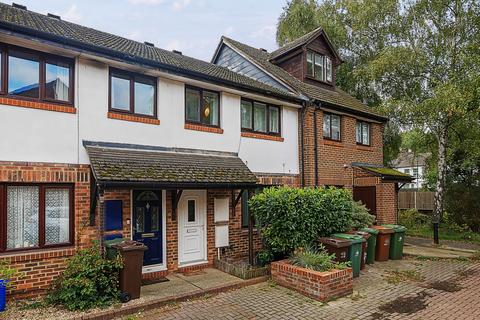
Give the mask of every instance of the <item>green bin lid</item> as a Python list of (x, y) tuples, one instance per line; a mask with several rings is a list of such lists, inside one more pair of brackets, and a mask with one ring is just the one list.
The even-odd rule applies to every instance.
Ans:
[(392, 229), (396, 232), (404, 232), (406, 231), (406, 227), (399, 225), (390, 224), (386, 224), (381, 226), (386, 227)]
[(368, 232), (368, 233), (376, 235), (380, 232), (379, 231), (375, 229), (371, 228), (363, 228), (359, 230), (361, 231)]
[(337, 234), (333, 234), (330, 236), (345, 239), (347, 239), (351, 241), (351, 243), (355, 244), (359, 243), (366, 242), (365, 238), (361, 236), (357, 235), (340, 233), (335, 233)]

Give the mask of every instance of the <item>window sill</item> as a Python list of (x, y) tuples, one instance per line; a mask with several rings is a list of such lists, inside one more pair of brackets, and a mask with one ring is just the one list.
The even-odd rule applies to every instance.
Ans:
[(199, 131), (213, 133), (219, 134), (223, 134), (224, 130), (220, 128), (216, 127), (212, 127), (203, 125), (187, 123), (184, 125), (184, 129), (189, 130)]
[(337, 147), (341, 147), (343, 148), (344, 146), (342, 142), (343, 141), (339, 141), (328, 139), (324, 139), (324, 145)]
[(373, 147), (370, 145), (357, 144), (357, 146), (356, 146), (358, 150), (369, 151), (373, 151)]
[(253, 132), (241, 132), (241, 137), (251, 138), (258, 139), (268, 140), (273, 141), (283, 142), (284, 140), (284, 138), (279, 136), (272, 135), (259, 133)]
[(29, 108), (33, 109), (49, 111), (74, 114), (76, 113), (76, 108), (72, 106), (51, 103), (32, 101), (20, 99), (16, 99), (3, 97), (0, 97), (0, 104), (18, 107)]
[(111, 119), (119, 120), (149, 124), (158, 125), (160, 124), (160, 120), (158, 119), (146, 117), (132, 115), (112, 112), (108, 112), (107, 117)]
[(55, 258), (68, 257), (74, 255), (76, 251), (75, 246), (70, 245), (63, 247), (58, 247), (44, 248), (16, 251), (4, 252), (0, 253), (0, 259), (8, 259), (12, 263), (33, 260), (31, 259), (39, 260), (37, 259)]

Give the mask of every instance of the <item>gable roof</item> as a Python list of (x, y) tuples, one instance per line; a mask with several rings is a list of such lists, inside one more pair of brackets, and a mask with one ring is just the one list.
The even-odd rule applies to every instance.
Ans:
[(285, 45), (270, 53), (270, 60), (273, 60), (301, 46), (305, 45), (309, 43), (318, 37), (318, 36), (323, 35), (331, 49), (334, 54), (339, 61), (343, 61), (340, 56), (332, 44), (327, 35), (321, 27), (320, 27), (292, 41), (285, 44)]
[(0, 31), (8, 33), (14, 32), (34, 38), (49, 41), (78, 50), (85, 51), (130, 63), (147, 65), (168, 72), (200, 80), (232, 87), (242, 90), (264, 94), (298, 103), (302, 100), (293, 93), (266, 84), (232, 71), (224, 67), (148, 45), (118, 36), (30, 11), (13, 7), (7, 4), (0, 3)]
[(253, 63), (259, 66), (278, 80), (284, 83), (299, 93), (304, 95), (311, 99), (317, 100), (333, 107), (340, 107), (345, 111), (377, 119), (381, 121), (387, 121), (386, 117), (380, 113), (373, 110), (369, 107), (347, 93), (337, 87), (333, 90), (324, 89), (301, 81), (282, 68), (270, 62), (271, 56), (269, 53), (223, 36), (219, 45), (220, 47), (223, 43), (240, 52), (245, 56)]

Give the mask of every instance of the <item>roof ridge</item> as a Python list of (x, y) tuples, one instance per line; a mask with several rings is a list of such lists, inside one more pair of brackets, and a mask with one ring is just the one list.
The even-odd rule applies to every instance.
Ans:
[[(310, 38), (319, 33), (324, 29), (320, 26), (301, 36), (286, 43), (282, 46), (275, 50), (270, 53), (271, 58), (273, 58), (285, 53), (289, 51), (310, 40)], [(286, 51), (284, 50), (287, 49)]]
[[(91, 46), (94, 50), (107, 50), (115, 54), (120, 54), (138, 59), (142, 59), (153, 63), (175, 68), (180, 72), (192, 72), (207, 76), (212, 79), (216, 79), (239, 85), (245, 88), (251, 88), (258, 91), (275, 93), (286, 99), (300, 99), (296, 95), (282, 89), (274, 87), (221, 66), (199, 59), (185, 55), (180, 55), (165, 49), (157, 47), (152, 47), (138, 41), (68, 21), (55, 19), (34, 11), (18, 9), (4, 3), (0, 3), (0, 23), (9, 29), (18, 32), (37, 32), (39, 37), (54, 36), (60, 41), (67, 40), (73, 42), (72, 46)], [(17, 31), (15, 27), (26, 29)]]

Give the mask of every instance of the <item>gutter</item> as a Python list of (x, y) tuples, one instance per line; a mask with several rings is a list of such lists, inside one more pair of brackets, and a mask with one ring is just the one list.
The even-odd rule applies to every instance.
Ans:
[(112, 181), (102, 180), (97, 183), (103, 188), (131, 187), (143, 189), (162, 189), (167, 190), (190, 189), (254, 189), (258, 187), (257, 182), (253, 183), (206, 183), (184, 182), (179, 183), (173, 182), (156, 182), (134, 181)]
[[(0, 21), (0, 30), (4, 30), (8, 32), (12, 32), (30, 36), (36, 39), (41, 39), (68, 46), (77, 50), (82, 50), (94, 55), (102, 55), (107, 58), (116, 58), (126, 62), (131, 62), (135, 64), (142, 64), (160, 69), (171, 73), (189, 77), (193, 79), (200, 80), (217, 84), (221, 84), (234, 89), (240, 89), (247, 92), (258, 93), (271, 96), (290, 102), (297, 104), (304, 100), (297, 98), (266, 90), (257, 89), (253, 87), (228, 80), (219, 78), (202, 73), (182, 68), (127, 54), (114, 50), (103, 47), (96, 46), (84, 43), (80, 41), (59, 36), (25, 27), (12, 24), (4, 21)], [(201, 61), (205, 63), (209, 62)]]

